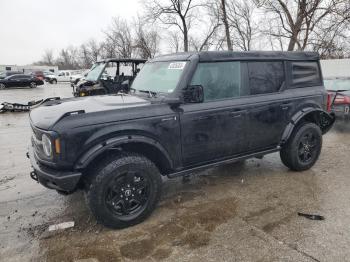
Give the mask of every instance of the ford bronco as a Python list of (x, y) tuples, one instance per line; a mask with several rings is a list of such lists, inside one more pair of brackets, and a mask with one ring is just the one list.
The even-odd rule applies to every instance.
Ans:
[(45, 186), (67, 194), (79, 189), (85, 190), (87, 203), (98, 222), (113, 228), (122, 228), (139, 223), (148, 217), (154, 209), (161, 195), (162, 176), (174, 177), (182, 176), (201, 169), (268, 154), (279, 151), (282, 162), (291, 170), (300, 171), (310, 169), (319, 157), (322, 145), (322, 135), (332, 127), (335, 119), (328, 111), (330, 100), (325, 90), (317, 53), (307, 52), (212, 52), (181, 53), (161, 56), (146, 63), (132, 84), (130, 93), (49, 100), (30, 112), (30, 121), (33, 133), (28, 155), (33, 167), (31, 177)]

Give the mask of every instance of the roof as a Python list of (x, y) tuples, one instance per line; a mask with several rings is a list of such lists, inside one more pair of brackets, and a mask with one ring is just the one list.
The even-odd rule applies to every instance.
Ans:
[(224, 51), (206, 51), (202, 52), (186, 52), (170, 54), (157, 57), (151, 61), (165, 61), (190, 60), (195, 58), (199, 58), (199, 61), (204, 62), (218, 61), (239, 60), (302, 60), (319, 60), (319, 55), (315, 52), (277, 51), (246, 51), (242, 52)]
[(97, 62), (106, 62), (104, 63), (111, 62), (115, 62), (132, 63), (144, 63), (148, 60), (147, 59), (137, 58), (107, 58), (109, 59), (104, 59)]

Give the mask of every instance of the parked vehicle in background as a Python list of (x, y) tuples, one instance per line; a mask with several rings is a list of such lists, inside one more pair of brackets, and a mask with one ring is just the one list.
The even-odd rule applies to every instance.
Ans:
[(47, 71), (45, 72), (44, 73), (44, 77), (45, 81), (50, 83), (51, 84), (57, 84), (57, 77), (53, 72)]
[(57, 77), (57, 81), (60, 82), (68, 82), (70, 81), (70, 77), (73, 75), (71, 71), (63, 70), (61, 72), (60, 70)]
[(3, 89), (13, 87), (26, 87), (35, 88), (39, 85), (43, 85), (44, 84), (43, 80), (40, 79), (35, 76), (31, 75), (19, 74), (14, 74), (16, 75), (9, 76), (5, 78), (0, 80), (0, 89)]
[(0, 79), (3, 79), (9, 76), (17, 74), (23, 74), (23, 72), (19, 71), (3, 71), (5, 72), (1, 72), (0, 75)]
[(344, 119), (349, 120), (350, 116), (349, 112), (350, 104), (350, 78), (345, 77), (341, 78), (337, 77), (339, 78), (328, 78), (324, 80), (325, 86), (330, 95), (330, 97), (331, 103), (330, 101), (331, 106), (330, 110), (335, 113), (338, 119)]
[[(54, 98), (29, 112), (33, 134), (28, 156), (34, 169), (30, 174), (32, 178), (47, 187), (66, 193), (71, 193), (78, 189), (85, 189), (87, 203), (98, 222), (110, 227), (121, 228), (137, 224), (146, 219), (154, 209), (160, 197), (162, 182), (161, 175), (171, 178), (188, 174), (198, 170), (280, 151), (282, 163), (294, 171), (307, 170), (313, 166), (319, 157), (322, 146), (322, 135), (331, 129), (335, 117), (327, 112), (327, 93), (324, 87), (318, 53), (309, 52), (225, 52), (180, 53), (156, 58), (146, 63), (133, 82), (130, 93), (91, 97), (60, 99)], [(105, 69), (105, 62), (101, 62), (89, 73), (88, 77), (98, 79)]]
[(86, 71), (76, 72), (70, 77), (70, 82), (72, 87), (78, 83), (79, 81), (84, 80), (87, 75), (88, 71), (84, 70)]
[(114, 94), (119, 92), (128, 93), (131, 85), (134, 79), (144, 64), (148, 60), (142, 59), (121, 59), (116, 58), (112, 59), (108, 59), (97, 62), (87, 74), (84, 80), (74, 85), (73, 86), (73, 92), (74, 96), (86, 96), (106, 94)]
[(33, 76), (34, 76), (41, 80), (44, 80), (45, 76), (44, 78), (44, 74), (43, 71), (33, 71), (33, 72), (29, 74)]

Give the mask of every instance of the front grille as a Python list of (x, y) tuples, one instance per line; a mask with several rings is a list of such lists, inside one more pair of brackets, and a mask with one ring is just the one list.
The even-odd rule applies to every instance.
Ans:
[(41, 139), (43, 132), (39, 129), (31, 125), (32, 131), (33, 133), (31, 139), (35, 154), (41, 159), (45, 159), (46, 158), (43, 151), (42, 143)]

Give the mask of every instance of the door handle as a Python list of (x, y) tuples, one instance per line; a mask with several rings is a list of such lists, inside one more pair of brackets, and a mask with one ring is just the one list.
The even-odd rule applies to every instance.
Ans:
[(282, 103), (282, 105), (280, 106), (282, 109), (283, 110), (287, 110), (291, 107), (289, 106), (292, 106), (292, 103)]
[(246, 110), (233, 110), (235, 111), (230, 111), (229, 114), (232, 118), (238, 118), (240, 117), (248, 111)]
[(205, 120), (211, 118), (211, 116), (209, 115), (207, 116), (201, 116), (197, 118), (193, 119), (196, 121), (198, 121)]
[(233, 114), (234, 113), (230, 114), (232, 118), (239, 118), (243, 115), (241, 113)]

